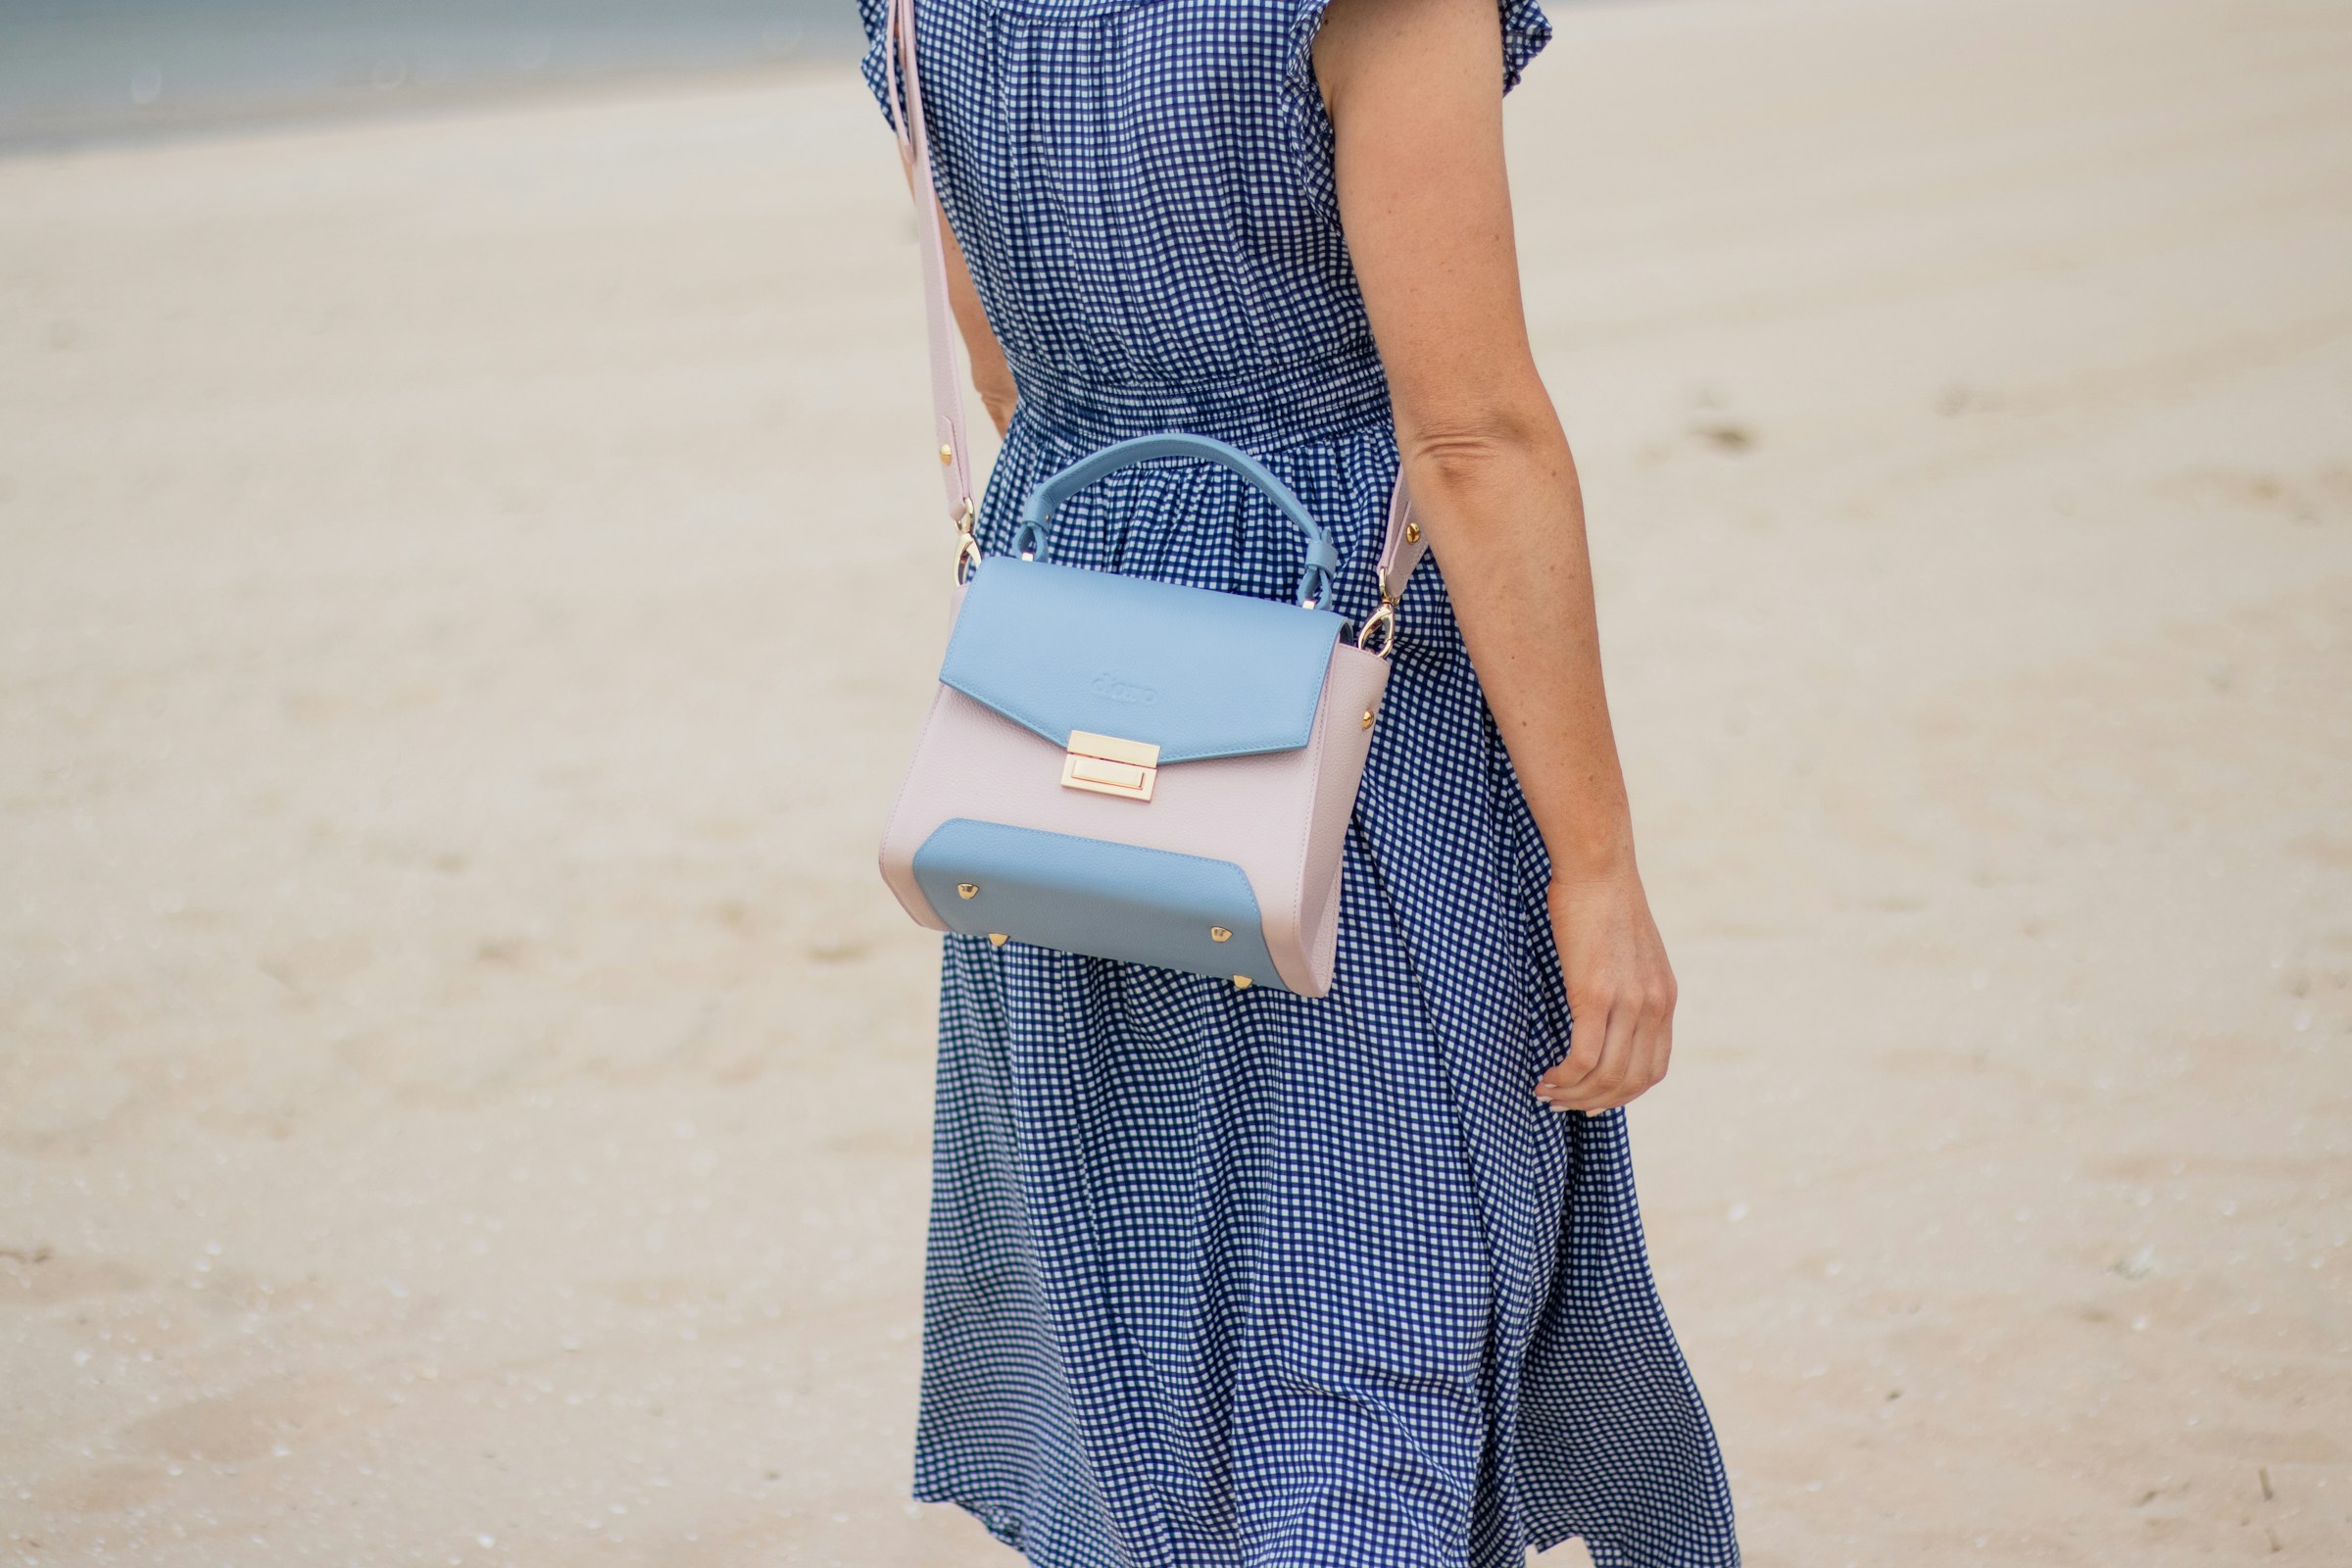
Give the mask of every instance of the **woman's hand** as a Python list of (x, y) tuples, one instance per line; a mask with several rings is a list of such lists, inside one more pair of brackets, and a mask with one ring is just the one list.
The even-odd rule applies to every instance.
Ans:
[(1669, 1063), (1677, 984), (1637, 871), (1628, 863), (1623, 869), (1586, 878), (1554, 877), (1547, 894), (1549, 915), (1560, 955), (1574, 1029), (1571, 1054), (1544, 1074), (1535, 1093), (1553, 1108), (1594, 1114), (1629, 1102), (1664, 1078)]

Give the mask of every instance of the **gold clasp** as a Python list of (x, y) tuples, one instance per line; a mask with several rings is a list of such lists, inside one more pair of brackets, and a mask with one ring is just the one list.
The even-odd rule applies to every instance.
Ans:
[(1380, 658), (1388, 659), (1395, 649), (1396, 630), (1396, 608), (1400, 600), (1400, 594), (1391, 590), (1387, 570), (1383, 567), (1377, 571), (1376, 581), (1379, 603), (1360, 629), (1355, 646), (1360, 650), (1371, 651), (1370, 644), (1376, 634), (1381, 637), (1381, 645), (1377, 652)]
[(1092, 732), (1072, 731), (1067, 742), (1061, 779), (1063, 787), (1146, 802), (1152, 798), (1160, 750), (1158, 746)]
[(959, 585), (966, 583), (982, 560), (982, 553), (976, 538), (976, 507), (971, 498), (966, 497), (962, 504), (962, 512), (954, 524), (958, 538), (954, 572), (955, 581)]

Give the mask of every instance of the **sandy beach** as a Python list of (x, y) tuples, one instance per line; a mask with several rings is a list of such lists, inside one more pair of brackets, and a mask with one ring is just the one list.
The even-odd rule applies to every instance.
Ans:
[[(928, 457), (913, 234), (888, 133), (849, 68), (808, 68), (447, 114), (0, 158), (0, 1552), (22, 1564), (1007, 1568), (1017, 1560), (956, 1510), (907, 1502), (927, 1173), (935, 940), (907, 924), (873, 871), (873, 843), (937, 666), (950, 550)], [(1588, 483), (1611, 685), (1651, 891), (1684, 983), (1675, 1075), (1632, 1113), (1656, 1275), (1720, 1430), (1757, 1568), (2352, 1563), (2352, 11), (2319, 0), (1678, 0), (1567, 9), (1509, 113), (1531, 319)]]

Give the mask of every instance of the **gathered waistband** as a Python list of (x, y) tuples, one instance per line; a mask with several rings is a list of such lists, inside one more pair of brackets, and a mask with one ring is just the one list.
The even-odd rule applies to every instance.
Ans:
[(1091, 447), (1170, 430), (1205, 435), (1256, 452), (1391, 424), (1389, 387), (1377, 355), (1368, 349), (1358, 356), (1337, 361), (1308, 361), (1225, 383), (1110, 384), (1070, 380), (1037, 365), (1013, 364), (1020, 417), (1038, 421), (1052, 433)]

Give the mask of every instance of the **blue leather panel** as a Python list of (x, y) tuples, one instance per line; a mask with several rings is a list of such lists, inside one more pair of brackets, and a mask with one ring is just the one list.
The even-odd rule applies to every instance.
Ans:
[(1072, 494), (1117, 470), (1147, 461), (1181, 457), (1217, 463), (1238, 473), (1266, 495), (1306, 537), (1305, 564), (1329, 576), (1338, 570), (1338, 555), (1329, 536), (1295, 494), (1266, 468), (1237, 448), (1208, 437), (1182, 433), (1167, 433), (1135, 438), (1099, 450), (1039, 483), (1028, 497), (1021, 514), (1016, 549), (1045, 559), (1054, 511)]
[[(933, 907), (953, 929), (971, 934), (1005, 933), (1015, 940), (1058, 950), (1219, 977), (1248, 976), (1254, 984), (1285, 989), (1263, 939), (1259, 911), (1246, 873), (1230, 862), (958, 817), (942, 824), (913, 855), (913, 873)], [(1215, 942), (1211, 926), (1231, 930), (1230, 941)], [(958, 896), (959, 882), (979, 888), (970, 900)]]
[(1163, 763), (1298, 749), (1307, 743), (1342, 619), (1333, 613), (1254, 598), (1005, 557), (989, 557), (977, 567), (966, 591), (941, 671), (941, 681), (1060, 746), (1078, 729), (1158, 745)]

